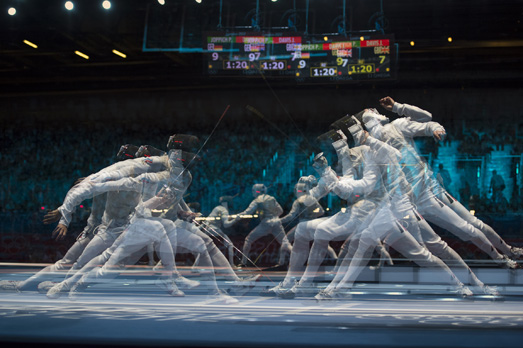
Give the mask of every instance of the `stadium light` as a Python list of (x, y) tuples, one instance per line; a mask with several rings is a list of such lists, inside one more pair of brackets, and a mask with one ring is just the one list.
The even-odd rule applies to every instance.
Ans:
[(113, 49), (112, 52), (113, 53), (116, 55), (121, 56), (119, 57), (125, 58), (127, 57), (126, 54), (123, 53), (115, 49)]
[(35, 44), (27, 40), (23, 40), (23, 42), (31, 47), (35, 48), (35, 49), (39, 47)]
[(74, 53), (79, 56), (85, 59), (89, 59), (89, 56), (79, 51), (75, 51)]

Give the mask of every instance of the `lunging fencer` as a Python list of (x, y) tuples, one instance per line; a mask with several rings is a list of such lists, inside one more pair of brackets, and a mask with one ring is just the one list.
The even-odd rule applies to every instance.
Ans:
[[(382, 242), (398, 251), (408, 259), (423, 267), (429, 267), (437, 271), (443, 281), (453, 285), (461, 296), (469, 296), (473, 293), (462, 283), (457, 278), (443, 261), (432, 254), (412, 236), (419, 236), (419, 230), (414, 209), (404, 194), (409, 188), (402, 175), (392, 176), (387, 177), (386, 164), (395, 156), (399, 156), (399, 152), (382, 143), (369, 146), (367, 160), (373, 161), (367, 164), (370, 168), (361, 180), (355, 180), (351, 178), (338, 179), (328, 166), (321, 176), (327, 178), (334, 190), (340, 191), (345, 194), (351, 194), (358, 191), (358, 187), (365, 188), (366, 192), (377, 190), (381, 192), (380, 196), (383, 200), (378, 203), (375, 215), (363, 223), (360, 227), (362, 231), (353, 257), (345, 259), (335, 278), (327, 288), (319, 293), (316, 298), (321, 300), (348, 295), (347, 290), (368, 262), (373, 251)], [(357, 145), (365, 144), (368, 136), (358, 124), (354, 124), (347, 129), (343, 129), (347, 136), (351, 136)], [(382, 182), (385, 177), (389, 182)]]
[[(433, 175), (429, 175), (431, 189), (438, 198), (449, 207), (461, 218), (482, 232), (499, 252), (509, 258), (518, 258), (523, 256), (523, 248), (521, 248), (509, 245), (493, 228), (475, 216), (447, 191)], [(429, 112), (414, 106), (407, 104), (403, 104), (393, 101), (395, 100), (388, 96), (379, 100), (381, 106), (388, 111), (394, 112), (400, 116), (404, 116), (416, 122), (430, 122), (433, 116)]]
[[(413, 202), (422, 216), (429, 221), (449, 231), (464, 241), (469, 241), (487, 254), (497, 263), (512, 269), (517, 268), (517, 263), (511, 259), (512, 255), (500, 253), (484, 233), (462, 218), (440, 200), (437, 196), (442, 188), (438, 185), (434, 185), (436, 180), (431, 179), (428, 166), (415, 149), (414, 137), (421, 136), (432, 136), (437, 140), (441, 140), (445, 133), (444, 128), (436, 122), (430, 121), (431, 115), (424, 110), (404, 104), (395, 108), (400, 115), (407, 115), (408, 117), (399, 118), (389, 123), (388, 118), (380, 114), (374, 109), (368, 109), (356, 116), (373, 137), (390, 145), (401, 152), (401, 164), (406, 177), (413, 189)], [(421, 123), (413, 120), (420, 120), (425, 121)]]
[[(355, 117), (351, 117), (344, 132), (348, 131), (356, 138), (358, 133), (366, 134), (366, 137), (359, 137), (358, 142), (364, 141), (383, 160), (382, 165), (386, 165), (386, 171), (382, 171), (382, 178), (386, 188), (391, 202), (392, 211), (398, 220), (402, 223), (405, 228), (412, 230), (412, 226), (418, 225), (413, 235), (418, 242), (429, 250), (433, 254), (441, 259), (450, 267), (463, 277), (460, 281), (474, 286), (475, 291), (489, 295), (499, 296), (499, 294), (496, 289), (487, 286), (480, 281), (456, 252), (449, 247), (430, 227), (420, 214), (416, 211), (410, 200), (412, 191), (410, 186), (405, 179), (405, 175), (401, 170), (398, 162), (399, 152), (391, 147), (377, 140), (370, 136), (366, 132), (362, 132), (361, 126)], [(463, 294), (469, 294), (469, 289), (462, 287), (457, 289)], [(338, 273), (333, 283), (339, 282), (341, 278), (342, 273)], [(349, 252), (348, 261), (354, 254), (356, 249), (348, 247), (353, 251)], [(338, 185), (340, 189), (344, 186), (341, 180)], [(391, 241), (390, 237), (386, 240), (389, 245)], [(343, 122), (337, 124), (344, 128)], [(397, 242), (395, 248), (399, 248)], [(345, 264), (349, 262), (344, 260)]]

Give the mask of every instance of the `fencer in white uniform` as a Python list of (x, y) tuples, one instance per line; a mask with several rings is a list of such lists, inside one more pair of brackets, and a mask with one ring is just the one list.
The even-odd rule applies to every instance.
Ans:
[(226, 247), (228, 251), (228, 257), (230, 265), (234, 267), (234, 244), (228, 236), (223, 230), (231, 227), (236, 222), (232, 219), (229, 219), (229, 206), (232, 204), (233, 196), (221, 196), (219, 199), (219, 205), (214, 208), (204, 221), (204, 226), (201, 227), (213, 236), (219, 239)]
[[(231, 289), (236, 293), (243, 293), (248, 287), (252, 287), (254, 282), (260, 278), (260, 275), (254, 275), (240, 278), (234, 271), (232, 267), (223, 253), (216, 245), (211, 237), (217, 235), (208, 227), (206, 228), (196, 223), (195, 218), (197, 214), (192, 213), (182, 200), (180, 205), (171, 207), (168, 212), (163, 217), (162, 221), (171, 221), (176, 229), (178, 241), (177, 245), (184, 250), (194, 254), (198, 260), (198, 265), (199, 272), (212, 269), (215, 275), (219, 275), (224, 277), (226, 281), (231, 282)], [(172, 227), (165, 226), (169, 236)], [(208, 253), (210, 259), (202, 258), (204, 253)], [(202, 246), (206, 251), (202, 251)]]
[[(414, 229), (415, 233), (413, 235), (419, 243), (427, 248), (431, 253), (444, 261), (453, 270), (460, 276), (460, 281), (464, 283), (473, 285), (476, 291), (489, 295), (499, 296), (497, 290), (486, 285), (479, 280), (457, 253), (444, 242), (432, 229), (423, 218), (415, 209), (411, 202), (412, 192), (399, 165), (398, 158), (398, 151), (373, 138), (372, 136), (368, 136), (364, 141), (381, 159), (382, 165), (386, 165), (386, 175), (382, 179), (386, 187), (393, 206), (396, 211), (395, 216), (403, 216), (402, 224), (409, 229), (413, 231), (412, 227), (407, 227), (414, 224), (419, 226), (419, 233), (417, 228)], [(354, 247), (348, 254), (349, 261), (355, 252)], [(341, 279), (338, 275), (335, 281)], [(357, 123), (355, 118), (353, 124)]]
[[(165, 186), (156, 196), (138, 205), (129, 225), (113, 245), (101, 255), (90, 262), (96, 261), (97, 265), (103, 259), (107, 259), (102, 267), (97, 267), (86, 273), (87, 266), (83, 268), (83, 272), (77, 272), (83, 276), (71, 287), (70, 294), (70, 298), (74, 298), (77, 294), (81, 292), (90, 284), (95, 283), (103, 279), (115, 277), (119, 272), (122, 261), (127, 258), (136, 253), (143, 255), (146, 251), (149, 244), (153, 243), (162, 263), (164, 269), (163, 278), (160, 283), (167, 291), (171, 296), (184, 296), (184, 293), (178, 289), (172, 277), (174, 269), (174, 260), (173, 247), (161, 222), (152, 219), (151, 209), (159, 208), (168, 201), (174, 200), (180, 197), (175, 192), (181, 187)], [(51, 289), (48, 294), (48, 298), (53, 294)]]
[[(436, 196), (438, 188), (430, 178), (430, 171), (427, 165), (416, 151), (413, 138), (417, 136), (434, 136), (436, 140), (446, 133), (444, 128), (437, 123), (432, 121), (422, 123), (411, 120), (414, 118), (418, 119), (423, 117), (417, 116), (399, 118), (390, 123), (386, 117), (380, 114), (374, 109), (367, 109), (361, 115), (361, 120), (374, 138), (381, 140), (395, 148), (401, 152), (401, 165), (407, 179), (413, 190), (412, 200), (420, 214), (429, 221), (449, 231), (464, 241), (470, 241), (487, 254), (499, 264), (513, 269), (518, 267), (517, 263), (508, 256), (499, 252), (485, 235), (485, 234), (463, 219), (440, 200)], [(412, 114), (421, 109), (417, 108), (412, 110)], [(402, 113), (408, 112), (404, 108)]]
[(280, 245), (279, 258), (278, 265), (284, 265), (286, 254), (290, 254), (292, 247), (287, 238), (279, 216), (283, 213), (283, 209), (273, 196), (268, 195), (266, 186), (263, 184), (255, 184), (252, 188), (252, 192), (254, 199), (244, 211), (236, 215), (233, 221), (235, 222), (245, 215), (250, 215), (258, 212), (261, 218), (260, 222), (247, 236), (244, 242), (242, 260), (240, 266), (248, 266), (248, 257), (253, 243), (260, 238), (272, 234)]
[[(140, 245), (154, 243), (157, 252), (160, 248), (165, 255), (165, 234), (172, 244), (202, 254), (202, 266), (206, 265), (208, 270), (207, 274), (210, 279), (210, 286), (212, 294), (224, 298), (229, 297), (218, 291), (214, 277), (213, 268), (207, 249), (214, 253), (215, 248), (221, 255), (208, 236), (202, 236), (208, 240), (208, 244), (198, 236), (183, 229), (177, 227), (173, 221), (161, 218), (155, 218), (148, 215), (149, 209), (143, 209), (144, 213), (136, 213), (134, 223), (127, 229), (124, 240), (121, 236), (114, 245), (97, 258), (88, 263), (74, 276), (48, 292), (48, 297), (54, 298), (64, 289), (71, 288), (72, 294), (80, 290), (93, 279), (106, 276), (107, 270), (112, 268), (125, 257), (138, 250)], [(92, 183), (91, 188), (96, 193), (115, 190), (121, 191), (150, 192), (165, 179), (171, 191), (177, 192), (170, 201), (171, 205), (185, 204), (181, 198), (191, 181), (191, 175), (185, 167), (189, 167), (191, 163), (195, 163), (194, 156), (188, 152), (178, 149), (170, 151), (169, 156), (170, 169), (168, 173), (163, 172), (156, 175), (151, 173), (141, 175), (135, 178), (129, 178), (101, 183)], [(185, 289), (194, 287), (196, 282), (183, 278), (175, 270), (173, 279), (177, 285)], [(91, 280), (87, 274), (94, 266), (105, 263), (106, 267), (96, 273), (91, 272)], [(174, 295), (178, 296), (182, 294), (166, 280), (168, 291)], [(162, 262), (166, 257), (160, 254), (163, 267), (170, 272), (175, 266), (170, 263), (170, 257), (167, 265)], [(245, 287), (246, 282), (239, 282), (236, 287)], [(233, 280), (240, 280), (231, 269)], [(146, 185), (152, 188), (143, 189)], [(235, 301), (230, 298), (226, 302)]]
[[(349, 206), (345, 209), (330, 217), (316, 219), (298, 224), (289, 269), (284, 280), (274, 288), (269, 289), (268, 294), (281, 296), (287, 298), (293, 298), (298, 291), (303, 290), (312, 282), (326, 254), (329, 241), (336, 240), (345, 240), (357, 230), (359, 225), (373, 213), (375, 206), (372, 197), (364, 197), (358, 193), (354, 195), (339, 197), (348, 201)], [(345, 142), (339, 142), (335, 148), (344, 176), (361, 178), (365, 169), (363, 165), (364, 149), (360, 147), (349, 149)], [(321, 177), (318, 185), (310, 190), (308, 201), (314, 202), (332, 191)], [(320, 153), (315, 159), (313, 166), (320, 174), (326, 169), (326, 160)], [(340, 139), (339, 135), (335, 132), (328, 136)], [(313, 241), (312, 247), (309, 252), (309, 243)], [(308, 260), (306, 269), (303, 264)], [(302, 276), (300, 282), (295, 279)]]
[[(432, 254), (414, 238), (410, 232), (419, 237), (419, 228), (414, 210), (408, 199), (408, 192), (409, 188), (404, 176), (396, 172), (391, 175), (387, 175), (387, 166), (393, 156), (399, 156), (399, 152), (385, 144), (377, 143), (370, 144), (365, 160), (374, 162), (367, 165), (374, 173), (368, 171), (365, 176), (370, 175), (361, 180), (355, 180), (351, 178), (343, 178), (339, 180), (329, 169), (325, 170), (323, 176), (328, 177), (334, 190), (347, 194), (352, 194), (362, 189), (364, 194), (369, 189), (383, 191), (382, 200), (378, 205), (375, 215), (364, 222), (356, 251), (352, 259), (346, 259), (340, 268), (336, 277), (327, 288), (319, 293), (315, 298), (319, 299), (326, 299), (347, 294), (346, 290), (350, 287), (367, 263), (373, 251), (382, 241), (422, 267), (430, 267), (438, 271), (442, 281), (454, 285), (458, 294), (469, 297), (473, 293), (460, 282), (444, 262)], [(367, 142), (367, 135), (359, 125), (355, 124), (348, 129), (356, 144), (362, 144)]]
[[(182, 165), (191, 162), (179, 155), (173, 155), (173, 149), (169, 154), (171, 160), (174, 156), (175, 161), (170, 160), (172, 176), (167, 188), (148, 201), (140, 204), (137, 208), (130, 225), (113, 246), (86, 266), (88, 273), (84, 272), (82, 276), (71, 289), (70, 297), (74, 297), (85, 289), (87, 285), (116, 275), (121, 261), (134, 253), (144, 250), (150, 243), (154, 243), (155, 249), (159, 255), (162, 263), (164, 279), (160, 283), (172, 296), (184, 296), (183, 292), (178, 289), (176, 283), (172, 281), (173, 261), (173, 248), (171, 241), (182, 248), (193, 249), (199, 246), (202, 262), (210, 266), (206, 275), (210, 293), (227, 304), (239, 302), (218, 289), (212, 267), (212, 263), (203, 240), (196, 235), (177, 228), (172, 220), (152, 217), (151, 209), (164, 207), (181, 201), (184, 193), (191, 181), (190, 174)], [(117, 187), (121, 189), (125, 187), (132, 188), (134, 184), (132, 178), (101, 184), (102, 190)], [(92, 267), (103, 262), (103, 267), (98, 267), (89, 271), (89, 267)], [(174, 163), (178, 162), (178, 169)]]
[[(67, 194), (62, 205), (57, 210), (52, 212), (54, 216), (59, 216), (60, 220), (57, 229), (61, 226), (66, 226), (70, 223), (72, 214), (74, 211), (74, 202), (93, 197), (92, 184), (97, 183), (102, 183), (108, 181), (113, 181), (124, 178), (135, 177), (142, 174), (151, 173), (155, 173), (169, 170), (168, 156), (160, 153), (149, 154), (144, 158), (136, 158), (115, 163), (85, 178), (78, 184), (73, 187)], [(187, 149), (197, 147), (199, 143), (198, 137), (184, 134), (175, 134), (168, 139), (168, 149)], [(154, 195), (154, 191), (144, 192), (146, 200)], [(145, 155), (147, 150), (142, 147), (137, 150), (141, 150)], [(123, 156), (130, 157), (129, 150), (126, 150), (128, 154)], [(59, 232), (58, 234), (65, 234), (67, 230), (65, 228), (65, 232)], [(148, 178), (147, 176), (143, 179), (147, 182)], [(195, 156), (193, 159), (198, 160)]]
[[(104, 229), (102, 234), (107, 242), (112, 242), (117, 236), (118, 245), (122, 243), (122, 237), (118, 236), (125, 230), (130, 236), (125, 239), (126, 241), (133, 240), (133, 244), (121, 252), (126, 257), (143, 248), (147, 249), (147, 244), (143, 241), (149, 238), (151, 243), (155, 242), (157, 252), (161, 259), (165, 259), (167, 263), (163, 266), (171, 273), (175, 271), (174, 258), (171, 244), (161, 224), (146, 221), (138, 217), (145, 216), (152, 209), (152, 205), (161, 203), (156, 195), (150, 198), (152, 192), (156, 191), (159, 184), (163, 184), (169, 187), (168, 192), (184, 192), (192, 180), (189, 172), (184, 173), (184, 168), (181, 161), (182, 155), (181, 150), (177, 150), (170, 153), (168, 170), (157, 173), (145, 173), (133, 178), (123, 178), (118, 180), (89, 184), (89, 192), (95, 195), (107, 192), (111, 195), (117, 192), (127, 192), (127, 195), (133, 195), (136, 200), (120, 201), (116, 199), (112, 215), (126, 207), (127, 212), (135, 210), (139, 213), (134, 214), (135, 225), (131, 233), (127, 227), (131, 216), (127, 214), (125, 223), (121, 224), (116, 228), (111, 228), (112, 219), (107, 220), (110, 228)], [(93, 260), (86, 258), (86, 262), (82, 262), (77, 272), (65, 281), (60, 283), (49, 290), (48, 297), (57, 298), (61, 292), (71, 289), (73, 284), (90, 268)], [(85, 193), (82, 195), (75, 195), (67, 204), (73, 208), (83, 200)], [(101, 256), (108, 259), (115, 249), (109, 247)], [(176, 199), (176, 194), (168, 195), (162, 191), (162, 198)], [(148, 203), (137, 204), (145, 198)], [(176, 293), (179, 289), (173, 289), (172, 294)], [(142, 227), (142, 231), (137, 231), (137, 227)], [(168, 279), (172, 279), (172, 274), (168, 274)], [(141, 248), (135, 248), (140, 244)], [(118, 262), (124, 258), (120, 257)], [(167, 251), (169, 246), (171, 250)]]
[[(312, 175), (305, 177), (300, 177), (294, 188), (294, 193), (296, 197), (288, 214), (281, 218), (282, 225), (285, 227), (296, 219), (298, 219), (297, 225), (291, 228), (291, 230), (287, 232), (287, 237), (290, 243), (294, 243), (296, 229), (298, 224), (301, 223), (319, 218), (323, 216), (325, 212), (322, 206), (316, 199), (310, 201), (310, 190), (317, 185), (317, 179)], [(337, 260), (337, 255), (333, 248), (329, 244), (328, 249), (328, 256), (333, 260)]]
[[(457, 200), (452, 196), (445, 189), (434, 177), (434, 175), (430, 175), (431, 171), (429, 171), (429, 178), (431, 182), (431, 189), (439, 199), (449, 207), (464, 220), (478, 229), (486, 236), (495, 248), (505, 255), (512, 258), (520, 258), (523, 254), (523, 248), (515, 247), (510, 245), (490, 226), (475, 216)], [(392, 98), (387, 96), (379, 100), (381, 105), (387, 110), (408, 118), (413, 121), (422, 122), (428, 122), (432, 120), (432, 113), (412, 105), (395, 102)]]

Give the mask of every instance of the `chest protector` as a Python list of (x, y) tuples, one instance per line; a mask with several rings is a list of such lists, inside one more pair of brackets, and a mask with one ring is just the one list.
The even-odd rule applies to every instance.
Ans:
[(280, 216), (283, 212), (283, 210), (279, 203), (277, 202), (275, 198), (269, 195), (263, 194), (257, 197), (259, 209), (263, 211), (265, 216)]

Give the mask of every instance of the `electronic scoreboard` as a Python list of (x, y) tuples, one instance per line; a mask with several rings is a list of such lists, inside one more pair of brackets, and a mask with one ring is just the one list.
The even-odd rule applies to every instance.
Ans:
[(396, 71), (396, 48), (393, 35), (375, 35), (349, 39), (337, 37), (331, 39), (327, 37), (322, 41), (298, 35), (278, 34), (243, 33), (239, 34), (213, 33), (204, 33), (204, 46), (206, 70), (209, 75), (222, 76), (254, 76), (262, 74), (271, 77), (293, 77), (299, 82), (310, 83), (314, 82), (333, 83), (369, 80), (375, 80), (394, 79)]

